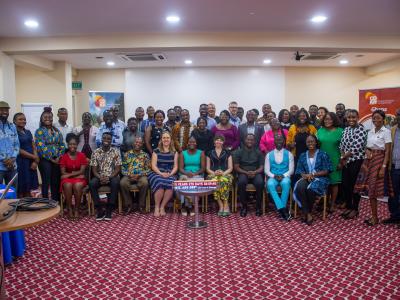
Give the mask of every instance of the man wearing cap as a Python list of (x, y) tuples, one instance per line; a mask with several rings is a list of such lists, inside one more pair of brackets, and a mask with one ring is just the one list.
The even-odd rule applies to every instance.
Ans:
[[(9, 182), (17, 172), (16, 159), (19, 152), (20, 146), (17, 131), (15, 125), (12, 123), (8, 122), (9, 112), (10, 107), (6, 101), (0, 101), (0, 183), (3, 183), (3, 179), (7, 185)], [(13, 185), (16, 187), (16, 180)]]

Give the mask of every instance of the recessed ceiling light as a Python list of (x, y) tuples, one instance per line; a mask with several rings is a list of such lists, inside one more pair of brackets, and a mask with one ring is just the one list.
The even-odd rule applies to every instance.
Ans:
[(264, 59), (263, 62), (265, 64), (269, 64), (273, 61), (270, 59)]
[(322, 23), (326, 21), (327, 19), (327, 17), (323, 15), (317, 15), (311, 18), (311, 22), (316, 23)]
[(343, 59), (338, 62), (342, 65), (345, 65), (349, 63), (349, 61), (345, 59)]
[(109, 66), (114, 66), (115, 64), (116, 63), (112, 61), (108, 61), (107, 64)]
[(29, 20), (26, 20), (24, 23), (25, 26), (29, 28), (36, 28), (40, 25), (39, 24), (36, 20), (32, 20), (33, 19)]
[(176, 23), (180, 22), (180, 17), (176, 15), (170, 15), (166, 17), (166, 21), (170, 23)]
[(188, 59), (184, 61), (185, 64), (190, 65), (193, 63), (192, 60)]

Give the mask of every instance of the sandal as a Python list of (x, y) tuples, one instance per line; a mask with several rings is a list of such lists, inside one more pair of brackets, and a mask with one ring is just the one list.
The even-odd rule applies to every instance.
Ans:
[(378, 224), (379, 223), (378, 220), (374, 220), (373, 218), (369, 218), (369, 219), (364, 220), (364, 223), (369, 226), (374, 226)]

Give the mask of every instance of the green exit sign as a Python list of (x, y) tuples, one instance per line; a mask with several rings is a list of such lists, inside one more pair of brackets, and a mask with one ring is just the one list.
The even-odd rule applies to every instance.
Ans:
[(75, 90), (82, 90), (82, 81), (73, 81), (72, 84), (72, 89)]

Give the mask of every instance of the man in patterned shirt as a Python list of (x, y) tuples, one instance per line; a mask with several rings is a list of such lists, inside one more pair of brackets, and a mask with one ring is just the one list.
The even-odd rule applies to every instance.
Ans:
[(142, 150), (143, 148), (143, 138), (139, 136), (134, 141), (133, 149), (125, 153), (124, 156), (122, 166), (122, 173), (124, 176), (121, 180), (120, 184), (124, 210), (127, 215), (132, 209), (133, 200), (131, 195), (130, 190), (134, 188), (139, 188), (138, 211), (144, 212), (146, 195), (148, 188), (148, 184), (147, 175), (150, 171), (150, 160), (148, 154)]
[[(118, 195), (120, 182), (119, 173), (121, 170), (121, 157), (119, 148), (111, 147), (112, 139), (112, 134), (108, 132), (104, 132), (102, 135), (102, 141), (101, 148), (96, 149), (91, 158), (90, 165), (92, 168), (93, 177), (90, 181), (89, 186), (90, 190), (97, 212), (96, 219), (97, 221), (104, 220), (111, 220), (112, 210), (116, 203)], [(110, 194), (99, 196), (99, 188), (103, 187), (107, 185), (110, 189)]]

